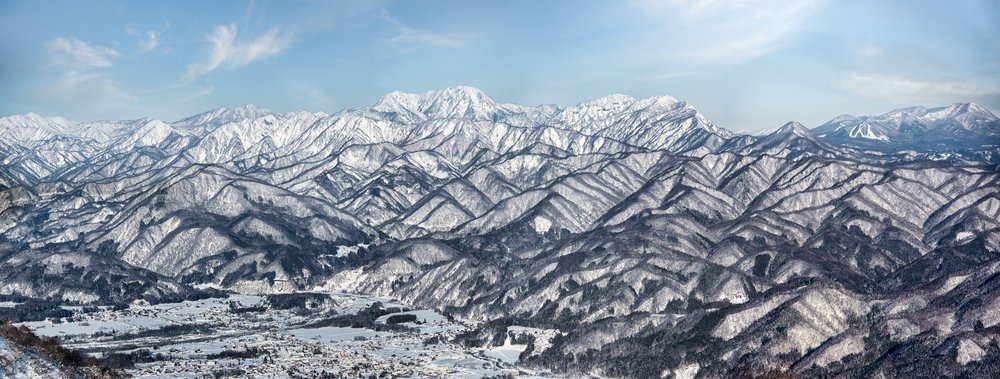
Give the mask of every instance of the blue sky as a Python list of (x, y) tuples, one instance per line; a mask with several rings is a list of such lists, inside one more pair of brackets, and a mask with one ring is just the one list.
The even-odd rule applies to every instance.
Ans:
[(1000, 109), (1000, 1), (824, 1), (694, 0), (554, 1), (255, 1), (2, 1), (0, 9), (0, 116), (32, 112), (81, 120), (151, 117), (171, 121), (215, 107), (252, 103), (281, 112), (299, 109), (329, 112), (372, 104), (390, 90), (418, 92), (458, 85), (478, 86), (499, 102), (569, 105), (616, 92), (638, 97), (669, 95), (689, 102), (722, 126), (735, 131), (771, 128), (793, 119), (813, 127), (840, 114), (875, 114), (910, 105), (942, 105), (973, 100), (995, 111)]

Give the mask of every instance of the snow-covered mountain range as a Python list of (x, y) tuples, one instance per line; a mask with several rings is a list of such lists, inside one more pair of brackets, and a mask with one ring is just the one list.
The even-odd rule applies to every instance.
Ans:
[[(690, 104), (665, 96), (642, 99), (613, 95), (567, 107), (501, 104), (474, 87), (457, 87), (420, 94), (392, 92), (372, 106), (329, 114), (298, 111), (281, 114), (249, 105), (231, 109), (220, 108), (174, 122), (147, 119), (80, 123), (32, 114), (0, 118), (0, 292), (92, 302), (117, 302), (140, 298), (177, 298), (208, 289), (254, 292), (323, 289), (388, 296), (496, 325), (561, 326), (567, 334), (546, 351), (524, 356), (524, 364), (586, 374), (637, 376), (691, 373), (712, 377), (748, 368), (790, 370), (800, 374), (866, 376), (882, 373), (906, 374), (906, 358), (936, 353), (935, 372), (974, 372), (985, 357), (998, 357), (1000, 245), (1000, 120), (986, 109), (971, 103), (939, 108), (909, 108), (871, 117), (841, 116), (813, 130), (792, 122), (762, 136), (735, 135), (710, 121)], [(634, 363), (638, 351), (671, 356)], [(878, 352), (910, 348), (891, 360)]]
[(915, 107), (896, 110), (877, 116), (866, 116), (858, 117), (847, 115), (840, 116), (816, 128), (814, 132), (823, 137), (837, 142), (872, 147), (882, 145), (889, 148), (949, 151), (961, 147), (979, 148), (995, 146), (1000, 138), (1000, 119), (986, 108), (974, 103), (960, 103), (949, 106), (933, 108)]

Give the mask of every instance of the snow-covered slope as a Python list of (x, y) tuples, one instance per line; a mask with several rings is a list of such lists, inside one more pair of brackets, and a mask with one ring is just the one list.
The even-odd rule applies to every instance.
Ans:
[(51, 378), (61, 378), (66, 377), (59, 369), (55, 363), (41, 358), (33, 352), (23, 350), (15, 346), (11, 342), (0, 337), (0, 377), (16, 379)]
[[(670, 341), (752, 340), (753, 344), (688, 355), (655, 373), (700, 367), (721, 377), (742, 356), (769, 367), (793, 368), (783, 357), (795, 355), (823, 368), (857, 350), (891, 312), (870, 310), (905, 295), (927, 300), (927, 284), (954, 279), (959, 291), (978, 291), (962, 283), (994, 271), (1000, 246), (1000, 179), (987, 153), (996, 150), (996, 116), (975, 104), (900, 110), (876, 117), (841, 117), (812, 131), (794, 121), (760, 136), (733, 136), (685, 102), (666, 96), (642, 99), (613, 95), (567, 107), (500, 104), (476, 88), (458, 87), (423, 93), (390, 92), (373, 106), (327, 114), (299, 111), (282, 114), (251, 106), (214, 110), (171, 123), (150, 119), (77, 123), (33, 115), (2, 118), (0, 146), (0, 237), (0, 291), (87, 301), (122, 301), (129, 298), (189, 296), (193, 287), (216, 287), (246, 292), (327, 289), (394, 297), (471, 318), (521, 320), (548, 325), (570, 325), (574, 334), (551, 351), (579, 353), (643, 333), (681, 333), (660, 338)], [(956, 154), (946, 161), (905, 144), (934, 136), (933, 154)], [(956, 333), (977, 332), (964, 327), (941, 332), (942, 339), (975, 350)], [(598, 369), (595, 375), (618, 376), (611, 363)], [(949, 304), (941, 317), (965, 318)], [(994, 305), (970, 304), (968, 309), (986, 312)], [(832, 313), (826, 319), (803, 314)]]
[(862, 116), (858, 117), (847, 115), (840, 116), (814, 129), (814, 133), (827, 140), (832, 142), (886, 150), (913, 149), (935, 151), (948, 151), (959, 147), (976, 148), (995, 146), (1000, 138), (1000, 118), (985, 108), (975, 103), (957, 103), (950, 106), (933, 108), (915, 107), (896, 110), (877, 116)]

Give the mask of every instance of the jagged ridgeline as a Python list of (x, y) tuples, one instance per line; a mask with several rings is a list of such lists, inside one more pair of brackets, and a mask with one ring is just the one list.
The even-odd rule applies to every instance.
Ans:
[(643, 99), (614, 95), (568, 107), (500, 104), (474, 88), (458, 87), (422, 94), (390, 93), (374, 106), (328, 114), (303, 112), (276, 113), (252, 106), (214, 110), (172, 123), (149, 119), (79, 123), (31, 114), (0, 118), (0, 293), (91, 303), (119, 303), (141, 298), (160, 301), (206, 296), (206, 291), (267, 292), (305, 290), (337, 290), (390, 297), (488, 323), (483, 336), (465, 336), (488, 345), (512, 325), (558, 328), (563, 332), (547, 348), (532, 346), (521, 364), (579, 374), (639, 377), (667, 375), (712, 377), (756, 373), (900, 377), (997, 375), (1000, 325), (1000, 120), (978, 104), (959, 104), (938, 108), (909, 108), (871, 117), (841, 116), (813, 130), (792, 122), (766, 135), (735, 135), (711, 122), (689, 104), (666, 96)]

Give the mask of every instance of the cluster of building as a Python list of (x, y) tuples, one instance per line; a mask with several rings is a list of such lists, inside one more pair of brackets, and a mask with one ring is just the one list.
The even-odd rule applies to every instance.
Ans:
[[(33, 324), (39, 330), (58, 335), (66, 346), (98, 355), (120, 354), (133, 356), (134, 366), (127, 371), (135, 377), (277, 377), (299, 378), (380, 377), (495, 377), (512, 374), (512, 366), (477, 349), (470, 349), (450, 342), (456, 334), (466, 330), (466, 325), (440, 317), (409, 324), (411, 330), (385, 331), (357, 328), (309, 326), (318, 319), (345, 312), (345, 309), (319, 309), (310, 314), (295, 310), (276, 310), (262, 305), (253, 311), (236, 311), (231, 299), (208, 299), (203, 301), (158, 305), (135, 304), (127, 309), (82, 313), (48, 326), (61, 328), (57, 331), (46, 329), (46, 324)], [(235, 301), (252, 304), (259, 299), (243, 298)]]

